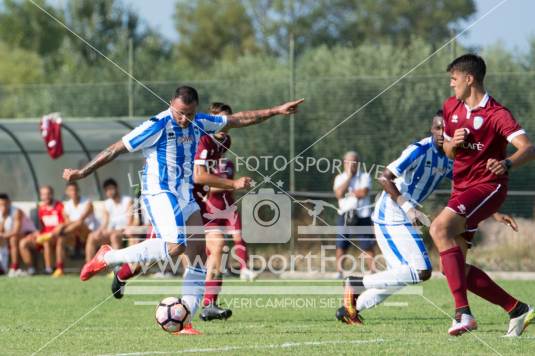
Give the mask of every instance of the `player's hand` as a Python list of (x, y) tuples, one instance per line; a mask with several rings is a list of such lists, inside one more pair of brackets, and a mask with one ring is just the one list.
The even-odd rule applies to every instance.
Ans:
[(516, 232), (518, 232), (518, 225), (516, 221), (513, 217), (509, 215), (496, 212), (493, 216), (495, 220), (499, 222), (509, 226)]
[(496, 175), (502, 175), (506, 173), (507, 171), (506, 165), (504, 161), (499, 161), (495, 159), (488, 159), (487, 161), (486, 168)]
[(297, 111), (299, 105), (304, 102), (304, 99), (300, 99), (298, 100), (293, 101), (277, 106), (275, 109), (278, 115), (286, 115), (295, 114)]
[(424, 226), (428, 227), (431, 225), (431, 221), (427, 215), (420, 211), (414, 208), (408, 211), (407, 214), (412, 224), (416, 226)]
[(234, 190), (246, 189), (250, 187), (251, 186), (252, 178), (248, 177), (242, 177), (238, 179), (233, 181), (233, 186)]
[(68, 180), (66, 181), (71, 182), (84, 178), (79, 169), (64, 169), (63, 174), (63, 179)]
[(465, 128), (455, 129), (454, 135), (451, 141), (454, 146), (455, 147), (459, 147), (463, 145), (466, 141), (469, 133), (469, 130)]

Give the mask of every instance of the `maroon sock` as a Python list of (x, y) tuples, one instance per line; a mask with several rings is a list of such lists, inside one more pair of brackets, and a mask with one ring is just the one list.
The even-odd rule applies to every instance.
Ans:
[(469, 306), (467, 295), (467, 286), (465, 274), (465, 261), (461, 249), (457, 246), (456, 246), (447, 250), (440, 252), (440, 257), (443, 269), (443, 272), (446, 276), (449, 288), (454, 299), (456, 309), (465, 308)]
[(240, 269), (246, 268), (247, 266), (248, 258), (247, 247), (244, 241), (240, 240), (239, 242), (235, 242), (234, 247), (238, 261), (240, 265)]
[(123, 264), (122, 264), (118, 272), (117, 271), (117, 276), (119, 280), (123, 282), (129, 279), (135, 275), (137, 274), (136, 269), (131, 268), (129, 264), (125, 263)]
[(62, 262), (56, 262), (55, 267), (56, 269), (63, 270), (64, 268), (64, 263)]
[(17, 270), (19, 269), (19, 264), (17, 263), (13, 263), (10, 265), (10, 269)]
[(205, 306), (216, 303), (219, 294), (222, 286), (223, 281), (220, 277), (219, 279), (210, 280), (206, 281), (205, 286), (205, 292), (203, 301), (203, 305)]
[(493, 281), (485, 272), (474, 266), (468, 265), (470, 269), (466, 278), (468, 290), (486, 300), (492, 303), (500, 306), (507, 312), (512, 311), (518, 302), (518, 300), (514, 298)]

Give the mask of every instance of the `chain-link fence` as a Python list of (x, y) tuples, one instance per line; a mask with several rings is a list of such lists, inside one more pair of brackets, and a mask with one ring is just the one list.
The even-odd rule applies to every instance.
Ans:
[[(258, 173), (248, 171), (244, 161), (240, 160), (241, 175), (254, 175), (257, 180), (278, 170), (273, 180), (282, 179), (286, 190), (290, 187), (290, 167), (294, 172), (293, 188), (297, 191), (320, 192), (330, 191), (336, 170), (332, 162), (342, 157), (346, 150), (358, 151), (365, 170), (376, 170), (394, 160), (407, 145), (428, 135), (431, 118), (449, 94), (447, 74), (409, 76), (373, 100), (371, 100), (398, 77), (317, 77), (305, 80), (298, 80), (295, 84), (296, 97), (304, 97), (306, 101), (295, 118), (294, 152), (301, 155), (292, 165), (279, 169), (291, 161), (290, 120), (278, 118), (261, 125), (234, 131), (232, 153), (228, 156), (236, 161), (234, 154), (240, 157), (280, 157), (279, 161), (261, 162), (249, 161)], [(120, 83), (10, 86), (1, 86), (3, 108), (14, 106), (19, 117), (36, 117), (49, 112), (61, 112), (67, 123), (74, 117), (88, 117), (98, 130), (99, 122), (112, 121), (106, 117), (128, 116), (128, 82)], [(276, 75), (268, 81), (265, 75), (258, 79), (198, 81), (180, 81), (198, 88), (201, 98), (201, 110), (206, 108), (211, 101), (225, 101), (237, 111), (271, 106), (289, 99), (290, 85), (288, 78)], [(489, 73), (487, 80), (488, 90), (497, 100), (506, 105), (529, 133), (535, 132), (535, 91), (527, 90), (533, 86), (535, 73)], [(133, 92), (134, 116), (136, 123), (166, 108), (166, 103), (176, 87), (177, 82), (146, 82), (159, 98), (137, 84)], [(535, 189), (535, 172), (529, 165), (516, 171), (511, 175), (510, 189), (518, 194), (506, 204), (507, 210), (529, 218), (533, 212), (533, 193)], [(118, 137), (103, 130), (98, 147), (91, 147), (93, 152), (103, 148), (106, 141), (110, 143)], [(308, 167), (307, 163), (315, 163), (316, 167)]]

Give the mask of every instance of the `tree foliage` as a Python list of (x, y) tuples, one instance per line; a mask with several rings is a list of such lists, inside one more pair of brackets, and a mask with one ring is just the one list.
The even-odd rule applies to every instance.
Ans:
[(177, 48), (177, 57), (186, 58), (190, 64), (203, 68), (210, 65), (217, 59), (236, 60), (239, 56), (256, 52), (257, 48), (254, 29), (252, 25), (252, 21), (241, 2), (234, 0), (216, 0), (188, 1), (177, 1), (175, 17), (176, 28), (180, 38)]

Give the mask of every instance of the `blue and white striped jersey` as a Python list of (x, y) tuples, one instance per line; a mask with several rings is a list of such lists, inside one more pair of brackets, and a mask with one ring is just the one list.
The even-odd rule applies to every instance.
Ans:
[[(445, 154), (437, 149), (435, 145), (432, 137), (428, 137), (407, 147), (402, 153), (400, 157), (386, 167), (396, 176), (395, 183), (401, 194), (415, 204), (423, 202), (437, 187), (445, 176), (452, 180), (453, 161), (447, 158)], [(384, 224), (401, 224), (410, 223), (409, 219), (397, 203), (391, 199), (389, 195), (383, 191), (377, 200), (372, 218), (374, 222)]]
[(224, 116), (218, 116), (201, 113), (196, 114), (192, 123), (186, 128), (181, 128), (173, 118), (169, 108), (144, 122), (122, 138), (123, 143), (130, 152), (142, 150), (145, 160), (145, 164), (142, 176), (142, 194), (155, 194), (163, 192), (170, 192), (176, 195), (180, 200), (185, 202), (194, 201), (193, 192), (193, 162), (199, 140), (202, 135), (215, 133), (226, 125), (228, 119)]

